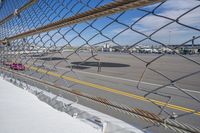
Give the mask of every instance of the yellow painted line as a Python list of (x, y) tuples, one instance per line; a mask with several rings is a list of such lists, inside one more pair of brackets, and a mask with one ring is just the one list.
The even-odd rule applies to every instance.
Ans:
[[(110, 92), (121, 95), (135, 99), (147, 102), (151, 102), (148, 100), (150, 100), (157, 104), (158, 105), (163, 106), (167, 103), (156, 100), (152, 99), (147, 100), (145, 97), (133, 94), (134, 93), (129, 93), (122, 91), (111, 88), (96, 84), (88, 82), (73, 78), (74, 77), (64, 76), (63, 76), (57, 73), (36, 67), (31, 66), (27, 66), (29, 67), (29, 69), (36, 71), (40, 73), (45, 73), (49, 75), (62, 78), (66, 80), (74, 82), (82, 85), (87, 86), (101, 90), (103, 90), (109, 92)], [(177, 110), (185, 112), (194, 112), (194, 110), (180, 106), (172, 104), (167, 104), (167, 106), (166, 107)], [(195, 114), (199, 116), (200, 116), (200, 112), (196, 112), (198, 113), (193, 113)]]

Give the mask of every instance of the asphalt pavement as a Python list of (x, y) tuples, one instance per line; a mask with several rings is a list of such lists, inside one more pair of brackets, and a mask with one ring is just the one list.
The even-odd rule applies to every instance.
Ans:
[[(174, 112), (178, 115), (184, 115), (176, 120), (198, 127), (199, 127), (200, 117), (200, 108), (198, 100), (200, 98), (199, 81), (200, 77), (199, 73), (193, 75), (185, 78), (175, 84), (183, 90), (180, 90), (172, 86), (168, 86), (163, 88), (158, 91), (159, 95), (155, 94), (151, 94), (146, 97), (144, 97), (148, 92), (171, 82), (168, 80), (175, 80), (189, 74), (200, 70), (199, 64), (200, 60), (198, 55), (186, 57), (198, 63), (196, 63), (176, 55), (167, 55), (157, 60), (150, 65), (150, 68), (154, 69), (165, 75), (168, 79), (154, 72), (150, 71), (149, 69), (145, 71), (145, 74), (138, 89), (138, 80), (140, 79), (141, 75), (145, 69), (145, 63), (130, 55), (122, 53), (116, 54), (101, 53), (96, 58), (101, 60), (102, 64), (101, 71), (98, 73), (97, 60), (93, 59), (87, 61), (87, 63), (74, 67), (71, 71), (70, 66), (73, 65), (75, 66), (91, 55), (88, 53), (82, 53), (78, 56), (74, 55), (69, 58), (63, 58), (69, 54), (66, 52), (61, 55), (59, 54), (51, 55), (43, 57), (32, 58), (27, 56), (23, 58), (23, 62), (27, 64), (29, 70), (24, 71), (23, 73), (63, 86), (74, 90), (78, 90), (93, 96), (105, 98), (111, 101), (131, 107), (140, 108), (158, 114), (161, 109), (153, 103), (149, 102), (146, 98), (152, 100), (157, 104), (162, 107), (166, 106), (164, 111), (161, 115), (165, 117), (169, 116), (165, 112), (172, 114)], [(137, 56), (148, 62), (159, 56), (160, 55), (146, 54), (138, 54)], [(129, 118), (123, 117), (119, 119), (132, 123)], [(151, 131), (159, 131), (155, 128), (152, 128)], [(196, 111), (194, 114), (186, 114)], [(138, 126), (142, 127), (141, 121)], [(170, 103), (166, 105), (167, 101)], [(107, 112), (102, 110), (100, 111)]]

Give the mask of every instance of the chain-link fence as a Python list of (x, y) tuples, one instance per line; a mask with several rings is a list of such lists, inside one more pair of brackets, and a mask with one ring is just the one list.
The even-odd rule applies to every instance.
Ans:
[[(32, 0), (19, 0), (15, 1), (7, 0), (2, 0), (0, 4), (0, 26), (1, 72), (20, 79), (24, 82), (31, 81), (62, 90), (68, 94), (78, 96), (83, 104), (114, 116), (148, 131), (159, 132), (187, 132), (196, 133), (200, 132), (199, 128), (200, 116), (200, 94), (199, 90), (200, 68), (200, 60), (199, 56), (200, 52), (200, 29), (199, 25), (200, 19), (200, 0), (169, 0), (165, 1), (161, 0), (97, 0)], [(163, 131), (166, 127), (173, 130), (169, 130)]]

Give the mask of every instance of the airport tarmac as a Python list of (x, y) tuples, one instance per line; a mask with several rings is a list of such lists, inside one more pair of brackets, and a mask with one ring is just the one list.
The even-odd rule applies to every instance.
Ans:
[[(47, 56), (31, 59), (26, 63), (30, 63), (36, 59), (38, 60), (34, 63), (43, 63), (47, 65), (55, 66), (62, 69), (67, 70), (72, 64), (74, 69), (74, 70), (87, 74), (102, 75), (117, 79), (121, 78), (127, 81), (139, 81), (141, 77), (143, 72), (145, 72), (141, 81), (149, 84), (160, 85), (164, 85), (172, 81), (189, 74), (193, 73), (195, 74), (182, 79), (177, 81), (176, 84), (180, 87), (184, 89), (192, 90), (196, 91), (200, 91), (199, 88), (200, 84), (199, 81), (200, 77), (200, 73), (196, 73), (200, 70), (200, 55), (189, 56), (185, 56), (191, 60), (189, 60), (184, 58), (177, 55), (165, 55), (161, 57), (155, 61), (151, 63), (145, 71), (146, 66), (145, 62), (149, 62), (154, 59), (161, 55), (157, 54), (135, 54), (139, 59), (131, 55), (124, 53), (100, 53), (94, 58), (100, 59), (101, 65), (101, 72), (97, 72), (98, 70), (98, 60), (89, 57), (93, 56), (89, 53), (81, 52), (77, 54), (73, 54), (65, 52), (61, 54), (54, 54)], [(155, 70), (161, 74), (151, 71)], [(87, 60), (85, 64), (81, 62)], [(78, 67), (77, 64), (81, 64)], [(68, 57), (67, 59), (64, 57)], [(164, 76), (160, 75), (163, 74)]]
[[(65, 53), (51, 55), (40, 57), (23, 56), (22, 62), (28, 65), (29, 70), (22, 72), (24, 73), (56, 84), (68, 88), (81, 91), (82, 92), (93, 96), (102, 97), (114, 102), (132, 107), (140, 108), (157, 114), (161, 110), (157, 106), (148, 101), (146, 101), (144, 97), (148, 92), (147, 91), (153, 90), (163, 85), (169, 84), (171, 81), (167, 79), (171, 79), (173, 81), (179, 79), (179, 78), (192, 73), (195, 74), (182, 79), (175, 84), (186, 92), (185, 93), (172, 86), (168, 86), (161, 89), (158, 92), (166, 97), (160, 96), (155, 94), (151, 94), (146, 97), (154, 100), (163, 107), (170, 96), (170, 105), (166, 106), (165, 110), (171, 114), (174, 112), (179, 115), (180, 114), (190, 113), (196, 110), (197, 113), (188, 115), (178, 118), (178, 120), (184, 123), (188, 123), (199, 128), (200, 116), (200, 111), (198, 99), (200, 99), (200, 92), (199, 88), (200, 84), (199, 80), (200, 78), (200, 73), (194, 73), (200, 71), (200, 67), (198, 63), (200, 63), (200, 56), (196, 55), (192, 56), (186, 56), (189, 60), (177, 55), (165, 55), (149, 65), (145, 73), (141, 83), (137, 89), (138, 81), (145, 69), (145, 65), (144, 61), (148, 62), (161, 55), (153, 54), (137, 54), (135, 55), (141, 59), (138, 59), (130, 55), (123, 53), (99, 53), (95, 58), (101, 60), (102, 64), (101, 71), (97, 73), (98, 69), (97, 64), (98, 60), (90, 59), (91, 53), (85, 53), (73, 54), (68, 58), (64, 58), (72, 53), (64, 52)], [(165, 78), (159, 74), (152, 71), (150, 69), (156, 70), (166, 76)], [(126, 117), (122, 117), (123, 120), (132, 123), (130, 119)], [(81, 62), (89, 58), (87, 62), (77, 66)], [(197, 98), (196, 100), (188, 95), (188, 93)], [(151, 131), (157, 131), (157, 128), (152, 128)], [(72, 64), (74, 66), (72, 70), (70, 69)], [(161, 116), (167, 116), (164, 112)], [(138, 124), (139, 128), (142, 124)], [(100, 111), (107, 112), (102, 110)]]

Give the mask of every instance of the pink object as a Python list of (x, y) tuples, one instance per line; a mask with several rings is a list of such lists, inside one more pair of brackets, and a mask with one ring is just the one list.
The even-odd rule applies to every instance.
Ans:
[(18, 70), (25, 70), (25, 66), (21, 64), (14, 63), (13, 62), (10, 66), (11, 69)]

